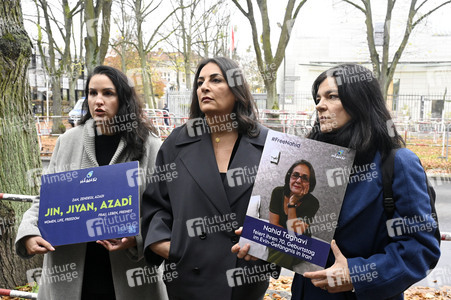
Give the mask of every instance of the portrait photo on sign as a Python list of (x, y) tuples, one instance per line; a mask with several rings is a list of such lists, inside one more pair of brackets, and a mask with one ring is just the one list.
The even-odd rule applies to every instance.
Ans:
[(270, 131), (268, 135), (255, 179), (254, 185), (243, 228), (240, 244), (251, 244), (249, 253), (254, 256), (300, 273), (322, 269), (325, 265), (337, 223), (355, 153), (349, 149), (278, 132)]

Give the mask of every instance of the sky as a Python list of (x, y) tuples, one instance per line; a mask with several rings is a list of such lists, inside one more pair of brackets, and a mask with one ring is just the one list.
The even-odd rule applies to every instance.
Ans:
[[(363, 14), (356, 9), (340, 0), (308, 0), (300, 12), (294, 24), (288, 51), (294, 51), (289, 47), (310, 47), (315, 48), (317, 39), (332, 39), (328, 49), (318, 48), (318, 53), (345, 55), (349, 50), (350, 44), (358, 47), (352, 55), (357, 55), (367, 56), (366, 37)], [(436, 35), (451, 37), (451, 5), (447, 5), (432, 15), (416, 29), (415, 34), (411, 39), (406, 51), (407, 54), (412, 53), (422, 55), (426, 52), (437, 51), (428, 48), (429, 44), (428, 37)], [(235, 46), (239, 54), (244, 53), (250, 46), (253, 53), (252, 37), (249, 22), (235, 6), (231, 0), (226, 0), (227, 6), (232, 15), (230, 26), (235, 28)], [(271, 39), (274, 51), (277, 44), (280, 32), (277, 22), (282, 22), (287, 0), (267, 0), (270, 14), (271, 28)], [(406, 19), (405, 15), (410, 1), (406, 0), (398, 0), (395, 9), (392, 22), (393, 43), (402, 36), (401, 28)], [(158, 10), (158, 14), (153, 14), (145, 28), (146, 32), (149, 36), (157, 24), (172, 10), (172, 6), (168, 0), (164, 0)], [(384, 0), (372, 0), (372, 7), (375, 22), (383, 21), (385, 12)], [(30, 15), (34, 10), (34, 0), (22, 0), (25, 18), (30, 20)], [(27, 30), (32, 37), (37, 37), (37, 31), (35, 25), (27, 21), (26, 26)], [(49, 5), (58, 9), (59, 0), (48, 0)], [(431, 5), (441, 3), (446, 0), (430, 0)], [(258, 8), (254, 3), (257, 21), (259, 17)], [(111, 35), (116, 35), (117, 31), (113, 28)], [(242, 5), (245, 6), (245, 1), (241, 0)], [(353, 0), (358, 4), (360, 0)], [(451, 61), (451, 48), (449, 51)], [(73, 4), (75, 0), (70, 0)], [(74, 22), (78, 21), (77, 17)]]
[[(363, 13), (340, 0), (309, 0), (301, 9), (299, 15), (294, 24), (290, 44), (295, 39), (303, 39), (306, 45), (313, 47), (315, 46), (309, 42), (318, 38), (333, 38), (340, 41), (343, 41), (339, 44), (351, 42), (357, 38), (364, 43), (366, 48), (366, 29), (364, 23)], [(448, 5), (433, 13), (430, 17), (417, 27), (415, 33), (410, 41), (411, 44), (424, 44), (424, 35), (448, 35), (451, 39), (451, 5)], [(237, 51), (242, 51), (247, 48), (252, 44), (250, 26), (248, 20), (240, 13), (238, 12), (233, 14), (232, 22), (237, 28), (235, 34), (237, 42)], [(286, 1), (274, 0), (268, 0), (272, 32), (271, 39), (274, 49), (278, 41), (280, 30), (277, 26), (277, 22), (283, 21), (284, 7), (281, 3), (286, 3)], [(410, 1), (404, 0), (398, 0), (394, 12), (392, 20), (392, 29), (394, 41), (404, 33), (400, 31), (403, 26), (406, 19), (406, 15)], [(385, 15), (385, 1), (380, 0), (372, 1), (373, 19), (377, 22), (383, 22)], [(431, 6), (442, 2), (445, 0), (431, 0)], [(339, 45), (335, 47), (336, 53), (341, 51)], [(449, 54), (451, 62), (451, 48)], [(355, 0), (356, 4), (362, 2)]]

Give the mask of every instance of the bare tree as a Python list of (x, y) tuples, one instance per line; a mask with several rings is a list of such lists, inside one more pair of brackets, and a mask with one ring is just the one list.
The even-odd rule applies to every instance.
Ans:
[[(181, 86), (180, 81), (181, 73), (182, 73), (184, 69), (183, 64), (184, 61), (182, 53), (178, 52), (174, 52), (166, 51), (165, 53), (169, 59), (169, 61), (171, 64), (171, 69), (175, 70), (176, 74), (176, 91), (180, 91)], [(179, 48), (180, 46), (179, 41), (177, 41)]]
[(268, 13), (267, 0), (255, 0), (260, 11), (262, 28), (262, 45), (260, 45), (259, 39), (260, 35), (258, 31), (253, 5), (253, 0), (246, 0), (247, 6), (247, 10), (236, 0), (232, 0), (241, 12), (248, 20), (251, 26), (253, 43), (259, 69), (262, 75), (267, 92), (267, 100), (266, 107), (269, 109), (278, 109), (278, 105), (276, 85), (277, 78), (276, 73), (285, 55), (285, 50), (289, 42), (291, 31), (300, 10), (307, 0), (298, 1), (296, 0), (289, 0), (286, 6), (283, 23), (281, 23), (281, 32), (275, 54), (273, 54), (270, 38), (271, 31)]
[(177, 35), (182, 41), (181, 49), (177, 51), (183, 54), (184, 64), (185, 80), (187, 87), (191, 83), (191, 79), (193, 54), (192, 45), (193, 47), (193, 37), (195, 33), (195, 29), (200, 22), (199, 14), (196, 14), (196, 10), (201, 0), (191, 0), (191, 6), (185, 7), (185, 0), (177, 0), (176, 2), (179, 7), (183, 7), (178, 14), (175, 15), (176, 22), (180, 25), (178, 31)]
[[(62, 116), (62, 110), (61, 79), (64, 74), (72, 81), (77, 79), (73, 75), (72, 71), (71, 52), (72, 22), (73, 17), (78, 13), (77, 11), (81, 4), (81, 0), (78, 1), (72, 9), (69, 6), (68, 0), (64, 0), (60, 3), (64, 21), (64, 25), (59, 22), (60, 16), (56, 18), (47, 0), (38, 0), (36, 3), (38, 16), (37, 23), (39, 33), (37, 43), (44, 67), (48, 76), (47, 80), (50, 80), (52, 89), (52, 96), (53, 102), (52, 107), (54, 116)], [(61, 118), (53, 118), (52, 133), (63, 133), (65, 128), (62, 122)], [(60, 48), (57, 43), (52, 29), (55, 25), (60, 35), (64, 41), (64, 47)], [(46, 52), (43, 48), (43, 38), (42, 31), (46, 33), (48, 44), (48, 61), (46, 58)], [(42, 9), (45, 26), (43, 31), (40, 24), (40, 11)], [(61, 59), (58, 63), (57, 53)], [(47, 96), (47, 102), (49, 97)]]
[[(134, 1), (128, 0), (121, 0), (120, 7), (120, 17), (114, 19), (120, 34), (111, 44), (114, 51), (120, 58), (120, 64), (123, 71), (136, 80), (139, 76), (140, 82), (136, 82), (142, 91), (144, 100), (150, 107), (157, 107), (155, 96), (154, 85), (157, 85), (158, 80), (156, 73), (151, 69), (154, 65), (151, 53), (161, 42), (165, 40), (174, 32), (175, 28), (167, 29), (163, 28), (164, 25), (179, 8), (176, 7), (159, 21), (154, 29), (150, 30), (150, 34), (145, 34), (146, 20), (153, 18), (158, 17), (162, 9), (161, 4), (163, 4), (162, 0), (157, 1), (151, 0), (152, 1), (138, 0)], [(109, 63), (118, 65), (117, 59), (108, 59)]]
[[(83, 49), (84, 51), (83, 42), (83, 36), (82, 34), (84, 26), (84, 21), (83, 23), (84, 18), (83, 9), (80, 9), (79, 14), (79, 30), (80, 34), (76, 35), (74, 30), (72, 30), (72, 35), (73, 43), (72, 43), (74, 51), (73, 52), (74, 54), (69, 66), (66, 66), (66, 70), (69, 75), (69, 84), (70, 104), (71, 106), (76, 103), (71, 101), (76, 98), (75, 93), (75, 88), (78, 83), (78, 80), (83, 73), (84, 69), (84, 64)], [(80, 47), (77, 50), (77, 44)], [(73, 22), (72, 25), (73, 28)]]
[[(37, 43), (40, 55), (47, 75), (45, 80), (50, 81), (52, 92), (52, 110), (54, 116), (60, 116), (62, 112), (61, 105), (62, 98), (61, 95), (61, 78), (59, 73), (57, 70), (56, 58), (55, 43), (50, 20), (48, 4), (46, 0), (38, 0), (36, 3), (37, 6), (38, 16), (37, 24), (39, 33)], [(48, 42), (48, 61), (46, 57), (46, 51), (44, 51), (42, 44), (42, 28), (40, 24), (40, 19), (39, 8), (41, 8), (44, 15), (45, 25), (44, 29), (47, 34)], [(63, 133), (65, 129), (61, 119), (59, 118), (53, 118), (52, 133)], [(46, 101), (51, 101), (48, 92), (46, 96)]]
[[(79, 0), (71, 9), (68, 0), (62, 0), (62, 10), (64, 14), (64, 27), (58, 26), (60, 33), (64, 40), (64, 49), (61, 55), (61, 59), (60, 74), (64, 75), (68, 78), (69, 84), (69, 102), (71, 105), (75, 104), (75, 86), (76, 86), (78, 77), (81, 75), (82, 68), (82, 64), (79, 57), (77, 57), (76, 47), (75, 40), (73, 44), (75, 49), (73, 56), (71, 50), (71, 38), (75, 38), (73, 31), (73, 19), (78, 13), (82, 13), (80, 8), (83, 0)], [(57, 23), (57, 19), (53, 17), (54, 23)]]
[[(111, 13), (112, 3), (113, 0), (83, 0), (84, 4), (84, 12), (86, 29), (85, 46), (85, 62), (88, 72), (90, 72), (98, 65), (102, 64), (104, 60), (108, 50), (110, 34)], [(100, 25), (100, 36), (98, 30)], [(99, 20), (101, 15), (103, 17)]]
[[(191, 77), (193, 70), (199, 59), (219, 55), (226, 55), (227, 50), (224, 46), (224, 42), (227, 38), (227, 29), (230, 18), (230, 14), (225, 1), (219, 1), (210, 4), (209, 1), (201, 0), (193, 0), (186, 6), (186, 0), (174, 0), (173, 4), (177, 5), (181, 8), (178, 13), (174, 16), (173, 27), (178, 27), (175, 34), (176, 41), (172, 43), (173, 51), (169, 51), (178, 55), (171, 55), (175, 60), (179, 60), (179, 54), (183, 55), (183, 67), (185, 75), (186, 86), (188, 87), (192, 84)], [(178, 62), (173, 60), (174, 67)]]
[(113, 17), (113, 21), (117, 27), (119, 31), (119, 36), (110, 42), (110, 44), (115, 53), (120, 56), (121, 62), (121, 69), (123, 73), (127, 74), (127, 55), (133, 46), (131, 42), (135, 37), (134, 32), (136, 29), (136, 24), (135, 19), (132, 14), (128, 14), (128, 8), (130, 8), (126, 0), (120, 0), (119, 7), (119, 12), (117, 16)]
[(240, 54), (235, 54), (237, 59), (240, 63), (242, 67), (251, 91), (258, 93), (263, 93), (264, 88), (264, 84), (263, 79), (260, 73), (253, 50), (251, 45), (250, 45), (243, 54), (239, 55)]
[(387, 6), (384, 24), (384, 28), (382, 50), (382, 60), (376, 48), (374, 29), (374, 25), (371, 4), (371, 0), (360, 0), (360, 5), (357, 0), (342, 0), (357, 9), (365, 15), (365, 21), (367, 32), (367, 40), (371, 61), (373, 65), (373, 71), (381, 86), (385, 100), (387, 97), (388, 90), (391, 83), (398, 63), (407, 45), (409, 39), (413, 31), (423, 20), (442, 7), (451, 3), (451, 1), (444, 1), (437, 5), (424, 11), (421, 10), (430, 0), (411, 0), (407, 19), (405, 23), (404, 34), (400, 43), (393, 56), (390, 56), (390, 33), (393, 10), (397, 0), (387, 0)]
[(134, 12), (136, 21), (137, 33), (136, 42), (133, 44), (138, 52), (142, 73), (142, 78), (144, 94), (144, 98), (149, 107), (156, 108), (157, 106), (153, 89), (150, 65), (148, 62), (148, 55), (160, 42), (165, 40), (173, 33), (175, 29), (168, 31), (163, 34), (159, 33), (166, 21), (182, 7), (175, 7), (172, 12), (165, 16), (155, 29), (150, 37), (146, 39), (143, 34), (143, 26), (144, 20), (152, 14), (155, 14), (163, 1), (161, 0), (156, 4), (153, 0), (145, 5), (142, 0), (134, 0)]
[(202, 0), (202, 12), (199, 24), (195, 30), (193, 45), (198, 55), (204, 58), (219, 56), (228, 56), (228, 51), (227, 47), (228, 33), (230, 30), (230, 11), (227, 7), (227, 3), (224, 1), (219, 1), (209, 6), (208, 5), (206, 0)]
[[(41, 166), (39, 150), (36, 131), (31, 108), (31, 102), (30, 87), (28, 82), (27, 71), (31, 55), (31, 43), (24, 28), (20, 1), (16, 0), (3, 1), (0, 7), (0, 154), (0, 192), (33, 195), (38, 193), (38, 189), (34, 185), (28, 184), (27, 175), (35, 173)], [(26, 283), (26, 271), (42, 265), (42, 260), (35, 259), (29, 260), (22, 260), (15, 253), (14, 243), (16, 235), (16, 231), (22, 215), (29, 205), (0, 200), (0, 288), (13, 288)]]

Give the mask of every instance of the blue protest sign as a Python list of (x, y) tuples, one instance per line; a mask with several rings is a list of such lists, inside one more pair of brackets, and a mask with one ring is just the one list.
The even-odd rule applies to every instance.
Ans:
[(39, 217), (38, 224), (42, 237), (54, 246), (79, 243), (100, 240), (139, 235), (139, 208), (138, 161), (119, 164), (44, 175), (41, 178)]
[(265, 246), (270, 247), (285, 254), (294, 256), (311, 263), (322, 266), (326, 264), (330, 248), (330, 244), (310, 237), (305, 235), (298, 235), (285, 229), (280, 227), (246, 215), (241, 236), (250, 240), (255, 241)]

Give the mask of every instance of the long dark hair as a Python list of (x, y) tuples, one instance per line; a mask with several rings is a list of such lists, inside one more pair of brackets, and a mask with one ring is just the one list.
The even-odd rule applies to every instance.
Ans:
[(305, 160), (299, 160), (294, 163), (291, 166), (288, 170), (285, 177), (284, 192), (285, 197), (289, 197), (291, 192), (290, 187), (290, 177), (292, 173), (294, 168), (299, 165), (304, 165), (308, 167), (310, 172), (309, 181), (309, 193), (313, 192), (314, 189), (316, 185), (316, 177), (314, 169), (310, 162), (309, 162)]
[(317, 95), (320, 84), (329, 78), (334, 78), (338, 88), (338, 94), (344, 109), (352, 119), (341, 128), (331, 132), (323, 133), (319, 130), (320, 126), (318, 116), (312, 131), (308, 135), (309, 138), (351, 148), (356, 150), (356, 164), (366, 163), (372, 160), (376, 152), (380, 150), (383, 161), (392, 149), (406, 146), (403, 140), (398, 133), (391, 119), (390, 113), (386, 107), (379, 83), (370, 70), (360, 65), (352, 64), (343, 64), (328, 70), (320, 74), (314, 82), (312, 88), (312, 97), (317, 104)]
[[(202, 68), (209, 63), (215, 63), (220, 69), (229, 87), (237, 100), (233, 109), (233, 111), (236, 115), (238, 126), (238, 132), (246, 135), (250, 137), (255, 137), (259, 135), (257, 108), (252, 95), (250, 91), (249, 86), (245, 79), (241, 70), (236, 62), (226, 57), (217, 57), (202, 60), (197, 68), (194, 79), (192, 93), (189, 119), (200, 118), (204, 118), (205, 114), (200, 109), (197, 93), (198, 86), (197, 83)], [(238, 78), (238, 81), (231, 85), (229, 76), (234, 79)]]
[[(90, 81), (94, 75), (105, 75), (111, 80), (115, 87), (118, 96), (119, 106), (118, 111), (115, 118), (116, 122), (114, 125), (121, 125), (129, 122), (133, 122), (135, 126), (128, 126), (128, 130), (123, 130), (116, 132), (124, 138), (127, 144), (126, 148), (132, 155), (132, 160), (137, 160), (141, 159), (145, 151), (144, 146), (146, 140), (151, 132), (156, 133), (155, 129), (151, 123), (146, 121), (142, 107), (141, 101), (139, 99), (133, 86), (130, 85), (127, 76), (120, 71), (112, 67), (102, 65), (96, 67), (88, 77), (85, 88), (86, 99), (83, 103), (83, 110), (88, 111), (81, 120), (79, 124), (84, 124), (92, 117), (89, 110), (88, 100), (89, 96), (89, 85)], [(134, 117), (131, 121), (130, 119), (134, 114)]]

